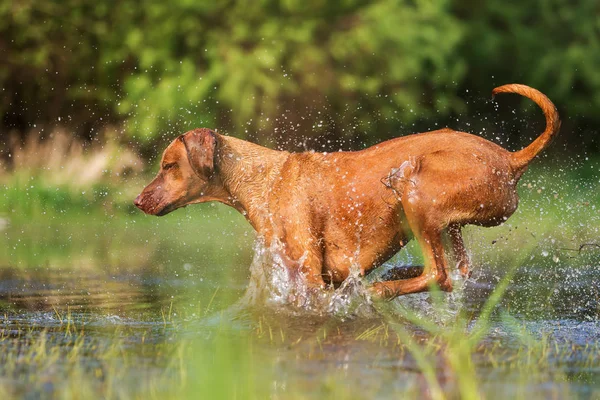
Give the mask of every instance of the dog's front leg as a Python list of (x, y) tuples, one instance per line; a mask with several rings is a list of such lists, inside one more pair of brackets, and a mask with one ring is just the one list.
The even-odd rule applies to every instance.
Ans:
[(291, 276), (296, 276), (304, 281), (309, 289), (319, 289), (324, 287), (325, 283), (322, 276), (322, 257), (319, 251), (308, 242), (301, 243), (289, 242), (286, 245), (285, 251), (288, 257), (291, 261), (288, 267)]
[(312, 299), (316, 297), (325, 285), (321, 272), (322, 266), (322, 259), (310, 247), (305, 248), (298, 243), (288, 241), (279, 243), (279, 248), (276, 252), (287, 271), (291, 285), (287, 300), (289, 303), (294, 304), (298, 307), (304, 307), (310, 305)]
[(294, 284), (305, 285), (309, 288), (323, 288), (325, 284), (322, 274), (323, 264), (322, 253), (316, 245), (316, 241), (309, 238), (304, 238), (292, 237), (274, 234), (266, 237), (266, 244), (271, 250), (275, 256), (279, 258), (282, 265), (287, 271), (290, 278)]

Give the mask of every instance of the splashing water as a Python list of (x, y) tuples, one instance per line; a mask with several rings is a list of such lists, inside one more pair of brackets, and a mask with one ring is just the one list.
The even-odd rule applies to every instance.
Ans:
[[(254, 255), (250, 268), (251, 274), (246, 292), (237, 304), (241, 307), (266, 307), (293, 315), (303, 315), (336, 316), (342, 319), (355, 318), (372, 318), (381, 316), (378, 304), (374, 303), (367, 288), (374, 277), (365, 278), (360, 276), (358, 264), (350, 267), (350, 274), (338, 288), (328, 287), (324, 289), (312, 289), (302, 273), (290, 273), (281, 254), (282, 244), (276, 242), (267, 247), (262, 238), (258, 238), (254, 246)], [(434, 305), (429, 294), (425, 293), (402, 296), (390, 302), (386, 302), (386, 312), (402, 315), (402, 309), (409, 309), (424, 316), (436, 318), (440, 322), (453, 319), (463, 303), (465, 280), (454, 277), (455, 287), (452, 293), (445, 294), (446, 305), (442, 311)], [(378, 268), (378, 272), (373, 274), (375, 279), (387, 270), (399, 267), (396, 263), (389, 262)], [(300, 259), (300, 265), (304, 260)]]
[[(239, 302), (240, 305), (258, 307), (262, 306), (276, 309), (294, 314), (338, 315), (343, 317), (357, 314), (374, 313), (370, 296), (358, 272), (358, 267), (351, 269), (351, 273), (339, 288), (328, 287), (324, 289), (317, 289), (310, 287), (303, 273), (290, 273), (281, 255), (282, 244), (275, 242), (270, 246), (266, 246), (263, 239), (258, 238), (254, 246), (254, 256), (250, 268), (251, 275), (246, 293)], [(304, 259), (299, 259), (299, 266), (301, 266)]]

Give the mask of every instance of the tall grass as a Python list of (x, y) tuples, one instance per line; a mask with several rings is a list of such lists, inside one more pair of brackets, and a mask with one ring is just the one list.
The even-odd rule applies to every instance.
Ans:
[[(405, 307), (401, 309), (402, 316), (387, 313), (383, 303), (383, 318), (367, 321), (343, 321), (336, 317), (301, 321), (289, 316), (274, 316), (267, 310), (256, 310), (254, 315), (238, 315), (234, 321), (227, 313), (188, 319), (191, 311), (180, 305), (173, 311), (182, 316), (174, 320), (167, 316), (164, 334), (144, 340), (134, 331), (119, 326), (112, 333), (106, 327), (103, 341), (83, 323), (60, 310), (56, 310), (60, 324), (53, 329), (24, 328), (0, 335), (0, 393), (6, 398), (21, 397), (80, 399), (268, 399), (346, 399), (377, 398), (490, 399), (503, 398), (530, 399), (578, 397), (577, 386), (568, 373), (573, 370), (597, 371), (600, 366), (599, 343), (584, 346), (560, 343), (548, 336), (531, 331), (497, 306), (511, 279), (510, 273), (496, 289), (479, 313), (460, 312), (450, 318), (423, 314)], [(495, 339), (493, 333), (499, 326), (510, 335), (510, 342)], [(442, 294), (434, 290), (432, 299), (436, 308), (444, 309)], [(347, 352), (350, 345), (371, 353), (362, 356)], [(600, 387), (591, 383), (588, 395), (592, 398), (600, 394)]]
[(140, 157), (127, 148), (119, 144), (116, 138), (117, 132), (108, 129), (99, 137), (103, 138), (102, 142), (85, 143), (71, 135), (63, 129), (58, 128), (48, 134), (35, 131), (27, 135), (25, 141), (21, 142), (16, 136), (11, 137), (7, 151), (9, 153), (10, 163), (4, 172), (15, 176), (27, 178), (36, 177), (45, 182), (49, 186), (83, 189), (93, 186), (101, 182), (119, 182), (123, 175), (130, 173), (138, 173), (143, 170), (144, 164)]
[(89, 209), (91, 205), (98, 207), (106, 206), (110, 202), (133, 196), (134, 190), (130, 189), (127, 184), (130, 178), (139, 174), (143, 169), (145, 164), (139, 156), (118, 142), (115, 132), (108, 130), (102, 135), (102, 142), (86, 143), (73, 137), (63, 130), (57, 129), (46, 135), (36, 131), (30, 133), (22, 143), (15, 135), (11, 139), (5, 152), (9, 154), (0, 171), (0, 184), (3, 188), (0, 198), (0, 210), (6, 212), (24, 213), (29, 216), (34, 216), (51, 211), (64, 214)]

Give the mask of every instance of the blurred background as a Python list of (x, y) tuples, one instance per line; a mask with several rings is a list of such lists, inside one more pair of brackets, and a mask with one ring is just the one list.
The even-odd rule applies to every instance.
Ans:
[[(564, 122), (560, 138), (568, 152), (599, 150), (596, 132), (600, 124), (600, 5), (595, 0), (533, 0), (524, 4), (501, 1), (349, 0), (334, 2), (319, 0), (199, 1), (182, 0), (145, 2), (142, 8), (137, 1), (5, 1), (0, 1), (0, 135), (5, 142), (14, 136), (21, 141), (34, 134), (44, 138), (57, 129), (65, 130), (71, 138), (85, 142), (113, 139), (140, 151), (145, 158), (157, 152), (155, 146), (192, 127), (207, 126), (237, 136), (288, 149), (340, 147), (356, 148), (392, 137), (446, 125), (478, 132), (483, 129), (501, 130), (485, 119), (494, 115), (513, 112), (514, 106), (495, 110), (488, 102), (492, 88), (507, 83), (522, 83), (538, 88), (556, 102)], [(542, 126), (505, 128), (509, 146), (517, 147), (531, 139)], [(11, 168), (9, 150), (4, 146), (2, 156)], [(541, 119), (533, 106), (534, 120)]]

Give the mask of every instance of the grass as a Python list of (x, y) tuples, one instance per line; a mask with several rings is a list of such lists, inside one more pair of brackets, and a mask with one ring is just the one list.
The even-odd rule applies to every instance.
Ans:
[[(225, 316), (199, 330), (196, 322), (172, 324), (175, 320), (147, 336), (125, 326), (117, 327), (101, 336), (78, 317), (69, 316), (69, 311), (56, 310), (57, 322), (52, 328), (34, 325), (15, 327), (6, 316), (0, 339), (0, 393), (6, 398), (27, 397), (74, 399), (179, 399), (183, 398), (246, 399), (282, 398), (289, 399), (361, 399), (367, 394), (382, 398), (421, 398), (426, 392), (433, 399), (464, 398), (573, 398), (578, 396), (576, 381), (568, 371), (597, 371), (600, 366), (600, 343), (581, 345), (561, 343), (546, 335), (537, 335), (504, 312), (498, 312), (497, 305), (509, 281), (509, 277), (504, 279), (477, 316), (462, 312), (441, 324), (437, 316), (424, 317), (408, 309), (403, 310), (403, 319), (387, 314), (379, 320), (349, 323), (333, 318), (323, 319), (311, 328), (298, 331), (289, 327), (290, 319), (261, 313), (248, 318), (247, 329), (240, 330)], [(489, 332), (499, 323), (510, 332), (511, 344), (495, 339)], [(349, 343), (368, 352), (369, 356), (348, 358)], [(590, 398), (600, 395), (600, 387), (593, 384), (595, 374), (590, 377)], [(390, 387), (390, 375), (399, 382)], [(305, 372), (307, 368), (316, 368), (313, 374)], [(434, 302), (444, 302), (439, 295)]]
[[(184, 343), (168, 344), (145, 344), (133, 350), (121, 339), (122, 332), (115, 332), (110, 341), (99, 341), (89, 336), (83, 331), (72, 332), (66, 328), (64, 332), (37, 330), (13, 336), (0, 338), (0, 348), (2, 348), (2, 364), (0, 368), (0, 393), (5, 398), (14, 398), (24, 396), (40, 398), (80, 399), (101, 398), (175, 398), (175, 391), (182, 376), (177, 366), (168, 364), (171, 358), (175, 359), (183, 350)], [(141, 376), (133, 376), (132, 370)]]
[(4, 180), (16, 180), (27, 186), (29, 181), (34, 179), (48, 187), (78, 190), (85, 190), (101, 183), (119, 183), (125, 177), (131, 174), (138, 174), (144, 169), (144, 162), (133, 151), (122, 145), (117, 141), (118, 133), (109, 129), (105, 130), (99, 137), (103, 138), (101, 145), (99, 142), (85, 143), (75, 138), (67, 132), (61, 129), (56, 129), (46, 135), (43, 131), (32, 131), (22, 143), (16, 136), (10, 139), (6, 151), (9, 155), (10, 163), (3, 168)]

